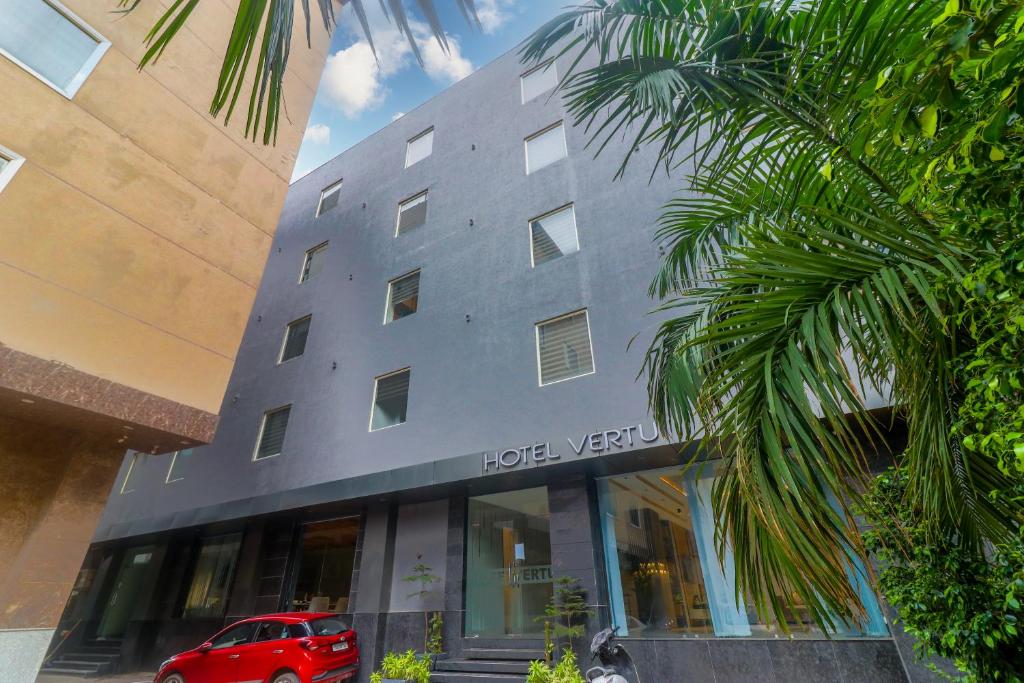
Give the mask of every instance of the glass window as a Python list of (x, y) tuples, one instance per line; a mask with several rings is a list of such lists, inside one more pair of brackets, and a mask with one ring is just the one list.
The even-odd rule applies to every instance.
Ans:
[(292, 322), (287, 326), (280, 356), (279, 363), (301, 356), (304, 352), (308, 336), (311, 323), (311, 316), (307, 316), (298, 320)]
[(583, 310), (536, 324), (536, 331), (539, 379), (541, 385), (548, 384), (595, 372), (594, 367), (587, 311)]
[(348, 625), (340, 619), (336, 617), (325, 617), (307, 622), (314, 635), (319, 636), (328, 636), (337, 635), (350, 630)]
[[(736, 599), (733, 558), (729, 553), (719, 562), (715, 541), (715, 522), (710, 501), (715, 478), (713, 466), (683, 472), (681, 468), (647, 471), (601, 479), (598, 486), (612, 620), (624, 636), (650, 637), (710, 633), (717, 636), (778, 637), (785, 635), (780, 625), (760, 620), (752, 606)], [(850, 575), (868, 612), (866, 622), (839, 629), (838, 636), (887, 636), (886, 625), (862, 564), (853, 561)], [(797, 605), (788, 613), (787, 628), (793, 637), (820, 638), (826, 637), (810, 618), (807, 610)]]
[(56, 0), (0, 0), (0, 52), (67, 97), (73, 97), (107, 49), (111, 44)]
[(426, 219), (427, 207), (427, 192), (425, 191), (399, 204), (396, 232), (396, 236), (400, 235), (424, 224)]
[(248, 622), (230, 628), (214, 638), (211, 642), (212, 650), (221, 649), (246, 644), (251, 640), (258, 626), (257, 622)]
[(192, 457), (193, 449), (183, 449), (185, 450), (176, 451), (172, 456), (166, 479), (166, 483), (172, 483), (184, 479), (184, 471), (187, 461)]
[[(344, 613), (349, 611), (349, 599), (359, 525), (359, 518), (353, 517), (303, 525), (301, 546), (299, 551), (295, 587), (292, 594), (291, 609), (295, 611)], [(326, 622), (318, 626), (313, 624), (314, 631), (329, 629), (331, 625), (324, 620), (318, 620)], [(317, 635), (329, 635), (324, 632)]]
[(543, 633), (542, 617), (553, 592), (553, 583), (548, 492), (545, 487), (540, 487), (469, 498), (466, 549), (466, 601), (465, 624), (466, 635), (472, 637), (539, 636)]
[(551, 90), (556, 86), (558, 81), (556, 64), (550, 60), (521, 75), (521, 88), (522, 100), (524, 104), (534, 99), (540, 95)]
[(389, 283), (388, 298), (388, 304), (386, 313), (385, 324), (410, 315), (416, 312), (418, 305), (418, 298), (420, 271), (417, 271), (393, 280)]
[(147, 454), (137, 452), (133, 452), (129, 464), (127, 471), (120, 490), (121, 494), (131, 493), (134, 489), (133, 475), (136, 474), (136, 469)]
[(526, 151), (526, 172), (529, 174), (567, 157), (567, 147), (563, 123), (560, 122), (526, 139), (525, 143)]
[(321, 193), (316, 214), (318, 216), (322, 215), (337, 206), (343, 181), (339, 179), (338, 181), (323, 189)]
[(0, 192), (4, 189), (24, 162), (24, 158), (0, 145)]
[(579, 247), (575, 220), (574, 207), (570, 205), (530, 221), (530, 229), (532, 256), (532, 262), (534, 266), (560, 257), (578, 251)]
[(401, 424), (406, 422), (410, 373), (409, 368), (394, 373), (376, 378), (370, 430), (372, 431)]
[(184, 617), (221, 617), (225, 612), (241, 542), (241, 534), (232, 534), (204, 540), (197, 559), (183, 613)]
[[(265, 642), (286, 639), (292, 637), (288, 624), (277, 621), (260, 622), (253, 642)], [(305, 630), (300, 628), (299, 631)]]
[(280, 455), (283, 449), (283, 445), (288, 422), (290, 415), (290, 405), (264, 413), (263, 419), (254, 460)]
[(431, 128), (408, 141), (405, 167), (407, 168), (431, 155), (432, 151), (433, 133), (433, 129)]
[(316, 276), (321, 272), (326, 254), (328, 243), (324, 242), (306, 252), (301, 273), (299, 282), (304, 283)]

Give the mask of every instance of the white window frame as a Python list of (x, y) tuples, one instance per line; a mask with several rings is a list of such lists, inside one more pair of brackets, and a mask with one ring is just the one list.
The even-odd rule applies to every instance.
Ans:
[[(568, 152), (567, 137), (564, 128), (564, 120), (560, 120), (528, 136), (524, 140), (524, 147), (525, 169), (526, 175), (531, 175), (560, 161), (568, 158)], [(562, 138), (564, 153), (563, 157), (543, 167), (530, 171), (528, 144), (531, 141), (557, 128), (562, 128), (563, 133)]]
[[(428, 210), (429, 212), (429, 188), (424, 190), (399, 201), (397, 211), (394, 237), (397, 238), (401, 236), (400, 227), (402, 212), (402, 207), (422, 197), (424, 202), (427, 203)], [(417, 228), (413, 228), (410, 230), (414, 230)], [(424, 220), (424, 225), (427, 223)]]
[(432, 135), (434, 132), (434, 127), (432, 126), (407, 140), (407, 143), (404, 168), (410, 168), (411, 166), (432, 156), (433, 148), (433, 140), (431, 140), (431, 153), (413, 163), (409, 162), (411, 147), (414, 142), (428, 135)]
[[(394, 283), (412, 275), (421, 273), (421, 268), (416, 268), (394, 278), (392, 278), (388, 281), (387, 288), (386, 305), (383, 325), (387, 325), (403, 318), (389, 319), (391, 312), (393, 285)], [(416, 313), (419, 309), (418, 304), (419, 293), (417, 291), (417, 306)]]
[(327, 196), (336, 192), (340, 192), (343, 182), (343, 178), (339, 178), (336, 182), (332, 183), (321, 190), (320, 197), (318, 201), (315, 217), (320, 217), (322, 205), (324, 200)]
[(25, 158), (14, 152), (8, 148), (0, 145), (0, 155), (6, 159), (7, 163), (0, 172), (0, 192), (2, 192), (6, 186), (25, 162)]
[[(547, 212), (530, 219), (527, 222), (527, 232), (528, 244), (531, 260), (531, 268), (536, 268), (534, 252), (532, 223), (558, 213), (566, 209), (570, 209), (572, 214), (572, 222), (575, 241), (577, 249), (574, 253), (578, 253), (581, 249), (574, 205), (574, 201), (566, 204)], [(568, 254), (556, 258), (563, 258), (572, 254)]]
[(179, 476), (178, 478), (172, 479), (171, 478), (176, 460), (178, 456), (181, 451), (179, 450), (174, 452), (171, 458), (171, 462), (165, 479), (165, 484), (173, 483), (184, 480), (184, 476)]
[[(372, 425), (374, 412), (376, 405), (377, 396), (380, 380), (382, 380), (402, 373), (409, 372), (411, 381), (411, 365), (406, 367), (377, 376), (374, 379), (373, 395), (371, 403), (371, 407), (368, 425), (368, 432), (378, 432), (397, 427), (406, 424), (408, 420), (396, 424), (374, 429)], [(409, 394), (407, 389), (407, 411), (408, 407)]]
[(142, 454), (139, 452), (134, 452), (124, 479), (120, 488), (120, 495), (123, 495), (134, 492), (134, 488), (131, 489), (127, 488), (134, 470), (137, 462)]
[(306, 271), (307, 265), (310, 261), (311, 256), (316, 252), (325, 251), (330, 241), (325, 241), (310, 248), (305, 251), (303, 260), (301, 265), (299, 277), (297, 281), (298, 284), (304, 284), (309, 281), (312, 277), (303, 280), (303, 276)]
[[(595, 374), (597, 365), (589, 319), (589, 308), (580, 308), (567, 313), (543, 320), (535, 323), (535, 348), (538, 386), (543, 387), (577, 379), (583, 377)], [(540, 353), (540, 330), (541, 326), (576, 315), (583, 312), (587, 328), (588, 343), (590, 347), (592, 371), (548, 382), (542, 382), (542, 371)]]
[[(278, 457), (284, 453), (284, 441), (282, 441), (281, 451), (275, 454), (258, 457), (259, 449), (265, 429), (268, 415), (282, 410), (286, 408), (290, 409), (294, 405), (290, 403), (281, 405), (264, 411), (261, 417), (261, 421), (259, 430), (253, 451), (252, 462), (258, 462), (267, 460)], [(290, 412), (289, 414), (289, 422), (290, 420)]]
[(84, 83), (111, 45), (110, 41), (57, 0), (39, 0), (50, 6), (74, 25), (97, 41), (96, 47), (90, 56), (81, 67), (66, 90), (53, 82), (24, 63), (0, 46), (0, 53), (15, 64), (35, 77), (54, 90), (68, 99), (72, 99)]
[[(303, 353), (286, 360), (283, 359), (283, 354), (287, 345), (288, 339), (293, 326), (306, 320), (311, 320), (312, 315), (311, 313), (286, 323), (285, 329), (277, 359), (277, 365), (280, 365), (286, 362), (300, 358), (305, 354), (305, 346), (303, 349)], [(308, 331), (307, 333), (307, 344), (308, 342)]]
[[(521, 104), (525, 104), (556, 88), (558, 84), (558, 79), (557, 64), (554, 58), (550, 58), (544, 62), (524, 72), (520, 75), (521, 97)], [(525, 87), (525, 80), (530, 76), (538, 72), (549, 68), (553, 70), (555, 78), (555, 84), (552, 88), (542, 91), (529, 100), (526, 99)]]

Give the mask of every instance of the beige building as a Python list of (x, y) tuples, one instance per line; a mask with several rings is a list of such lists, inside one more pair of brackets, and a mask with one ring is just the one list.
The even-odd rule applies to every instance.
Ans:
[(0, 489), (0, 683), (31, 681), (45, 654), (126, 448), (164, 453), (209, 441), (282, 205), (329, 44), (325, 31), (313, 31), (313, 48), (306, 48), (304, 31), (296, 30), (285, 91), (286, 108), (276, 146), (265, 147), (244, 137), (244, 113), (228, 127), (207, 113), (238, 0), (204, 0), (158, 62), (139, 72), (144, 37), (170, 0), (145, 0), (130, 14), (117, 14), (118, 0), (0, 0)]

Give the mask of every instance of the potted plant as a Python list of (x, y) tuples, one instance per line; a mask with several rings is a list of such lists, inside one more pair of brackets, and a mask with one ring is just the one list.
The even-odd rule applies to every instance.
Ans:
[(387, 653), (383, 659), (380, 670), (371, 674), (371, 683), (430, 683), (430, 660), (426, 657), (420, 657), (412, 649), (402, 654), (398, 654), (391, 652)]

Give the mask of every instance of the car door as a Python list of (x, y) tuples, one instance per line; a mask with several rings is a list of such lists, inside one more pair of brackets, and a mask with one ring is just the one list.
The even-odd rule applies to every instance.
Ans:
[(269, 679), (272, 674), (285, 663), (285, 647), (289, 633), (289, 626), (282, 621), (267, 620), (259, 622), (253, 641), (243, 648), (238, 659), (237, 683), (261, 683)]
[(238, 667), (241, 655), (252, 639), (257, 627), (256, 622), (245, 622), (233, 626), (214, 636), (209, 642), (209, 647), (202, 647), (200, 656), (190, 662), (189, 671), (182, 671), (189, 683), (236, 683)]

